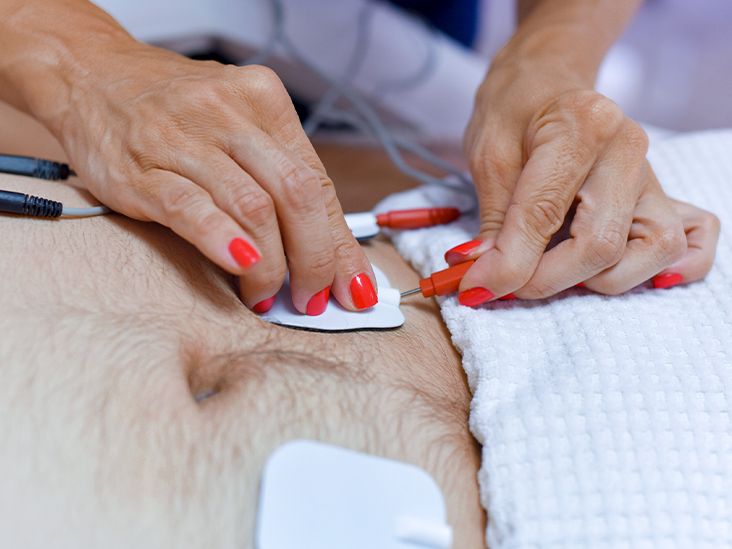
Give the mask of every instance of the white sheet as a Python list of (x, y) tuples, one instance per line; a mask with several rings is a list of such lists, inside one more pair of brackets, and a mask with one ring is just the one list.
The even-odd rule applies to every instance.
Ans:
[[(471, 428), (483, 447), (483, 461), (479, 476), (483, 504), (488, 512), (487, 540), (491, 547), (715, 547), (732, 545), (732, 306), (732, 130), (674, 137), (652, 146), (650, 159), (669, 194), (715, 212), (722, 219), (722, 233), (715, 267), (704, 282), (668, 290), (640, 289), (613, 299), (578, 290), (538, 303), (500, 302), (479, 311), (458, 306), (455, 297), (442, 300), (442, 313), (459, 351), (473, 392)], [(447, 248), (472, 238), (478, 226), (471, 220), (433, 229), (400, 233), (393, 238), (398, 248), (423, 274), (445, 266), (441, 258)], [(432, 201), (425, 194), (391, 196), (385, 207)]]

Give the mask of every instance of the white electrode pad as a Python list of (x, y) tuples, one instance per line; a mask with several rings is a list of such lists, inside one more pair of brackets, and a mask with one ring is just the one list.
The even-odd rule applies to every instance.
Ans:
[(380, 232), (380, 228), (377, 222), (377, 218), (373, 213), (367, 212), (363, 212), (359, 213), (353, 213), (344, 215), (347, 224), (355, 238), (360, 241), (364, 241), (374, 237)]
[(325, 331), (346, 331), (364, 329), (388, 329), (403, 326), (405, 318), (399, 307), (400, 299), (399, 290), (390, 287), (390, 282), (384, 273), (375, 266), (372, 266), (377, 281), (379, 301), (376, 306), (364, 311), (354, 312), (345, 309), (331, 296), (328, 304), (324, 313), (317, 316), (309, 316), (301, 313), (294, 308), (291, 298), (289, 281), (285, 281), (272, 308), (268, 312), (261, 315), (262, 319), (280, 325)]
[(256, 538), (256, 549), (450, 549), (452, 542), (452, 529), (446, 522), (446, 513), (442, 493), (434, 480), (423, 470), (415, 466), (312, 441), (302, 440), (287, 443), (272, 454), (265, 466), (261, 483)]

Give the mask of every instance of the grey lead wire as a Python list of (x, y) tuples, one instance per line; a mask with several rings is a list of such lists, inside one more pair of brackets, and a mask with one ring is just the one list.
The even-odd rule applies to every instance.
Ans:
[[(392, 135), (395, 144), (399, 147), (414, 154), (423, 160), (433, 165), (448, 174), (456, 176), (461, 182), (467, 186), (472, 186), (472, 182), (461, 170), (417, 142), (394, 135)], [(340, 109), (332, 108), (328, 114), (332, 116), (333, 121), (344, 122), (356, 127), (364, 133), (372, 133), (370, 128), (364, 121), (354, 114)]]
[[(433, 40), (426, 40), (427, 51), (424, 62), (414, 74), (405, 78), (397, 80), (384, 80), (380, 82), (375, 86), (373, 94), (376, 98), (381, 98), (388, 93), (401, 92), (411, 89), (428, 79), (434, 72), (437, 65), (437, 48)], [(431, 32), (433, 38), (437, 37), (437, 32), (434, 27), (423, 21)]]
[(99, 206), (83, 208), (70, 208), (64, 206), (60, 217), (65, 218), (82, 218), (98, 216), (107, 214), (112, 212), (107, 206)]
[(265, 64), (267, 60), (271, 57), (284, 34), (284, 5), (277, 3), (271, 5), (272, 9), (273, 25), (272, 30), (268, 39), (264, 46), (259, 49), (256, 53), (242, 63), (246, 65), (253, 64)]
[[(352, 54), (340, 83), (342, 87), (348, 86), (355, 78), (365, 62), (370, 36), (370, 30), (375, 11), (373, 3), (368, 2), (362, 6), (358, 19), (358, 24), (356, 40)], [(339, 87), (331, 86), (314, 108), (312, 113), (303, 124), (303, 129), (308, 136), (312, 135), (318, 128), (321, 121), (328, 112), (333, 109), (341, 94)]]
[[(383, 124), (379, 116), (370, 105), (349, 87), (343, 85), (326, 74), (299, 52), (297, 48), (290, 40), (286, 33), (281, 34), (281, 44), (292, 57), (337, 91), (338, 95), (344, 97), (364, 120), (391, 160), (401, 172), (425, 184), (447, 186), (456, 190), (473, 196), (474, 191), (470, 182), (470, 188), (456, 186), (410, 166), (404, 159), (398, 149), (391, 133)], [(273, 15), (277, 18), (275, 24), (284, 28), (285, 11), (281, 0), (270, 0), (273, 10)], [(436, 161), (437, 156), (425, 149), (419, 149), (421, 158), (434, 165), (444, 165), (444, 160), (440, 159)], [(452, 167), (450, 173), (457, 175), (461, 183), (467, 182), (465, 176), (456, 168)]]

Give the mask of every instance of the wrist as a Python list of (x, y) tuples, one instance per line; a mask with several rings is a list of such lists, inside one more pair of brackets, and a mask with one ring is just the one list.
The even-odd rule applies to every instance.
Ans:
[(509, 67), (522, 67), (562, 78), (576, 85), (590, 89), (594, 87), (597, 72), (604, 56), (605, 51), (596, 51), (585, 46), (588, 40), (583, 29), (569, 29), (565, 25), (540, 28), (531, 32), (519, 32), (500, 50), (491, 63), (491, 70), (498, 70)]
[(81, 0), (19, 2), (3, 11), (0, 26), (0, 44), (3, 54), (0, 64), (0, 99), (33, 116), (46, 126), (56, 137), (60, 137), (65, 120), (73, 107), (75, 90), (94, 79), (96, 72), (105, 65), (104, 58), (108, 58), (112, 53), (139, 44), (108, 15), (88, 2)]
[(526, 11), (515, 34), (496, 59), (497, 63), (533, 60), (537, 63), (547, 63), (557, 67), (567, 74), (573, 74), (584, 81), (589, 88), (593, 86), (598, 70), (608, 50), (623, 31), (639, 6), (642, 0), (534, 0), (530, 10)]

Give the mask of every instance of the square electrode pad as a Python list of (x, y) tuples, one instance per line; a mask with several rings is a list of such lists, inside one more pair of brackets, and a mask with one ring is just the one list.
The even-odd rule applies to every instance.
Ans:
[(313, 441), (300, 440), (285, 444), (273, 453), (265, 466), (261, 483), (256, 538), (256, 549), (450, 549), (452, 542), (452, 530), (446, 522), (446, 512), (441, 491), (431, 476), (418, 467)]
[(325, 331), (347, 331), (363, 329), (388, 329), (403, 326), (405, 318), (399, 307), (400, 301), (399, 290), (390, 287), (390, 282), (384, 273), (374, 265), (373, 270), (377, 281), (379, 301), (375, 306), (365, 311), (353, 312), (345, 309), (331, 296), (328, 304), (324, 313), (317, 316), (304, 315), (295, 309), (292, 303), (290, 291), (289, 280), (285, 281), (272, 308), (266, 313), (262, 314), (261, 318), (267, 321), (285, 326)]

